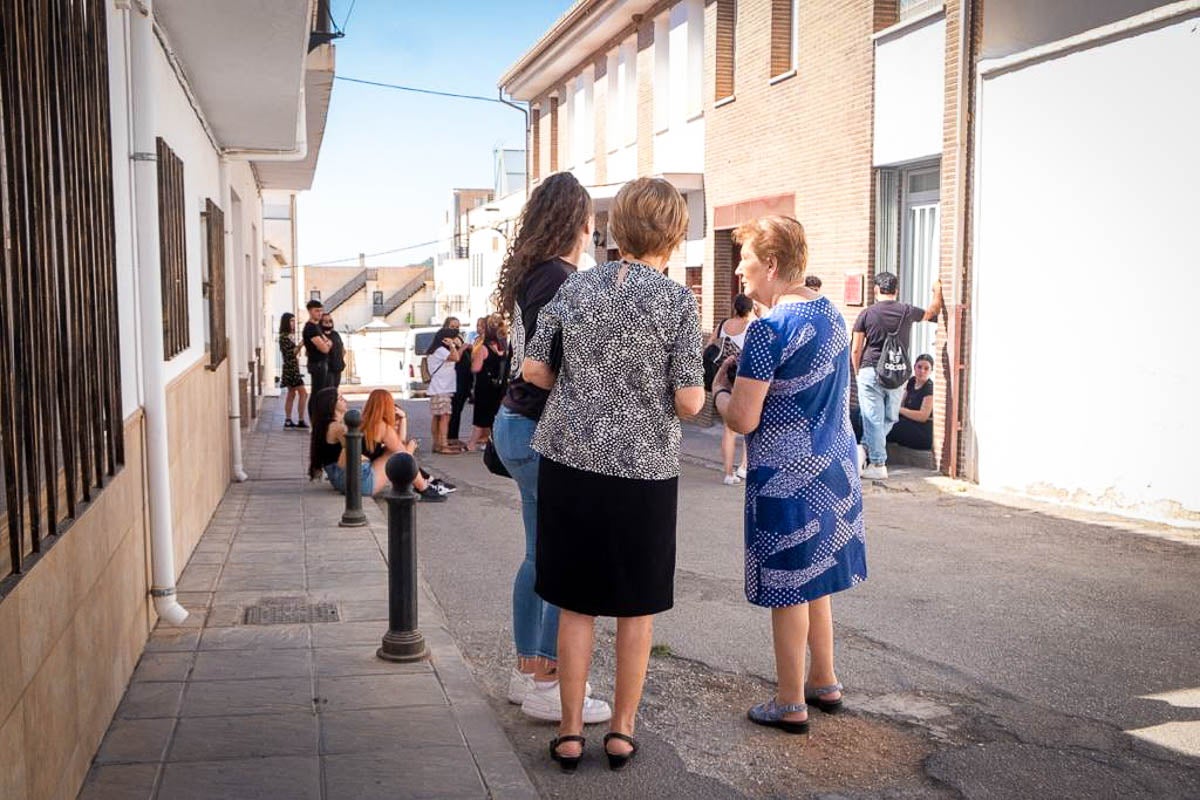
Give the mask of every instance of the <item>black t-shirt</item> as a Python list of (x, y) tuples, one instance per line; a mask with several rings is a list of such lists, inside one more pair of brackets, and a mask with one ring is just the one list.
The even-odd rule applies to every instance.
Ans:
[(472, 371), (472, 363), (471, 350), (466, 348), (464, 343), (461, 350), (462, 356), (458, 362), (455, 362), (456, 382), (456, 394), (461, 395), (466, 395), (470, 393), (474, 380), (474, 375)]
[[(920, 411), (924, 398), (933, 396), (934, 392), (933, 378), (928, 379), (920, 389), (915, 388), (915, 377), (910, 377), (906, 385), (902, 403), (903, 407), (913, 411)], [(926, 422), (932, 427), (932, 415)]]
[(302, 333), (303, 342), (305, 349), (309, 368), (323, 364), (327, 361), (328, 355), (320, 351), (312, 341), (324, 335), (319, 324), (309, 321), (304, 326)]
[(332, 344), (331, 350), (326, 355), (330, 370), (334, 372), (342, 372), (345, 368), (345, 354), (344, 343), (339, 334), (335, 329), (325, 334), (330, 340)]
[(532, 340), (536, 329), (538, 312), (551, 300), (568, 277), (576, 271), (575, 267), (564, 260), (556, 258), (538, 265), (527, 275), (518, 290), (513, 315), (511, 341), (511, 374), (509, 386), (503, 404), (509, 410), (535, 420), (540, 418), (550, 392), (524, 381), (520, 374), (521, 364), (525, 356), (526, 344)]
[(900, 340), (907, 348), (910, 337), (912, 324), (922, 320), (926, 310), (901, 302), (885, 300), (878, 302), (860, 312), (852, 331), (865, 333), (865, 344), (860, 367), (874, 367), (878, 360), (887, 335), (898, 330)]

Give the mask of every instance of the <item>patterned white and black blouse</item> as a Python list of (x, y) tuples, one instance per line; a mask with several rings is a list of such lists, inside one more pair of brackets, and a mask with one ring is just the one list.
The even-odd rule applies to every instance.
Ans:
[[(555, 335), (562, 336), (562, 364), (531, 446), (545, 457), (574, 468), (622, 478), (662, 480), (678, 477), (681, 430), (673, 402), (676, 389), (703, 385), (700, 330), (697, 305), (692, 292), (651, 267), (635, 262), (609, 262), (569, 277), (549, 304), (540, 309), (536, 333), (525, 352), (527, 357), (550, 364)], [(623, 263), (630, 267), (623, 280), (619, 280)]]

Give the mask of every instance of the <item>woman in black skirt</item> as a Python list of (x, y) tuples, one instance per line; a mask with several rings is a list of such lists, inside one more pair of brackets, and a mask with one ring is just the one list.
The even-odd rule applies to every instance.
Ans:
[(663, 275), (671, 254), (687, 234), (688, 212), (682, 196), (665, 180), (644, 178), (629, 182), (616, 196), (609, 216), (610, 229), (623, 258), (570, 276), (539, 314), (536, 334), (528, 346), (521, 371), (527, 381), (552, 390), (532, 444), (540, 455), (536, 591), (545, 601), (561, 608), (558, 645), (562, 723), (549, 751), (564, 769), (574, 769), (583, 753), (582, 712), (597, 615), (617, 617), (615, 708), (604, 744), (611, 769), (622, 768), (637, 750), (633, 735), (652, 641), (653, 615), (672, 607), (680, 430), (679, 418), (697, 414), (704, 402), (701, 338), (696, 300), (689, 290)]

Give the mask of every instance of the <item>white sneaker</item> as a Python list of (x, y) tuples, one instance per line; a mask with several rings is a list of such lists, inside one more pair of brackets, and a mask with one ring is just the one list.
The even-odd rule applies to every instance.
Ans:
[(867, 466), (863, 471), (861, 477), (868, 480), (886, 480), (888, 477), (888, 472), (885, 465), (872, 465)]
[(735, 472), (736, 477), (744, 480), (747, 476), (747, 470), (744, 466), (739, 466)]
[[(535, 682), (521, 706), (522, 713), (533, 718), (546, 721), (559, 722), (562, 718), (561, 700), (558, 681), (551, 682)], [(606, 722), (611, 718), (612, 712), (608, 703), (585, 695), (583, 710), (583, 724), (592, 724)]]
[(860, 475), (868, 464), (868, 453), (866, 447), (860, 444), (857, 447), (857, 454), (858, 458), (857, 465)]
[[(511, 671), (507, 697), (509, 702), (513, 704), (521, 705), (534, 687), (535, 683), (532, 673), (524, 673), (514, 667)], [(585, 695), (589, 696), (594, 692), (589, 680), (585, 685)]]
[(514, 667), (511, 671), (510, 681), (507, 696), (510, 703), (519, 705), (523, 703), (529, 692), (533, 689), (534, 683), (534, 679), (532, 674), (524, 673)]
[(736, 475), (725, 475), (723, 481), (724, 485), (730, 486), (739, 484), (743, 481)]

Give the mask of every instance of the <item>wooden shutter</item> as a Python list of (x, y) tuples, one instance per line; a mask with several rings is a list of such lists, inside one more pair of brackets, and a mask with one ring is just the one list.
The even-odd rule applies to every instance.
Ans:
[(771, 0), (770, 74), (772, 77), (784, 74), (795, 68), (793, 61), (793, 42), (795, 34), (794, 5), (795, 0)]
[(182, 161), (160, 136), (157, 140), (158, 195), (164, 348), (164, 358), (169, 360), (189, 347), (189, 316), (187, 290), (184, 172)]
[(558, 167), (559, 155), (558, 151), (559, 133), (559, 100), (555, 97), (550, 98), (551, 112), (550, 149), (550, 158), (549, 169), (551, 173), (558, 172)]
[(737, 4), (736, 0), (717, 0), (715, 68), (715, 99), (719, 101), (734, 95), (734, 75)]
[(211, 199), (207, 199), (204, 215), (207, 249), (207, 276), (206, 293), (209, 301), (210, 353), (210, 368), (215, 368), (223, 362), (228, 354), (228, 340), (226, 328), (225, 271), (225, 249), (223, 211)]
[(539, 180), (541, 176), (540, 123), (540, 109), (534, 108), (531, 113), (531, 165), (532, 173), (531, 180), (535, 181)]

